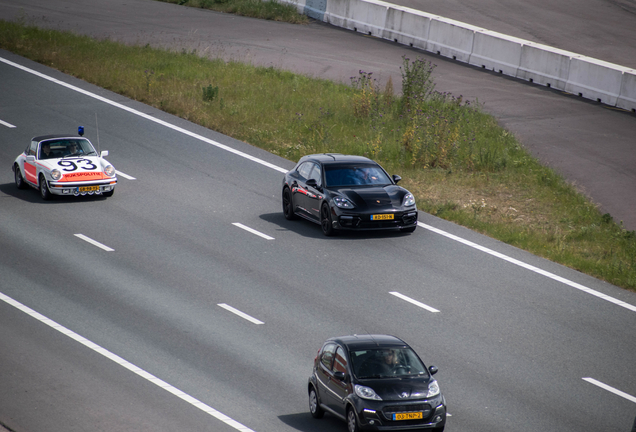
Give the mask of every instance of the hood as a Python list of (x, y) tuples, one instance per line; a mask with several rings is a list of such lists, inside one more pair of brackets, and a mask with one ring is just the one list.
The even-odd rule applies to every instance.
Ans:
[(393, 209), (397, 209), (401, 207), (405, 195), (407, 191), (401, 187), (396, 185), (387, 185), (382, 187), (371, 187), (343, 188), (338, 190), (339, 193), (345, 196), (354, 203), (355, 206), (360, 209), (367, 209), (371, 211), (376, 211)]
[(384, 401), (402, 401), (420, 399), (426, 398), (428, 392), (430, 377), (416, 377), (412, 378), (398, 378), (382, 379), (362, 380), (358, 383), (372, 388)]
[(83, 156), (79, 157), (69, 157), (61, 159), (52, 159), (38, 160), (37, 163), (47, 168), (49, 171), (55, 169), (59, 170), (63, 176), (60, 182), (71, 181), (80, 181), (105, 179), (110, 178), (103, 173), (104, 167), (109, 164), (99, 156)]

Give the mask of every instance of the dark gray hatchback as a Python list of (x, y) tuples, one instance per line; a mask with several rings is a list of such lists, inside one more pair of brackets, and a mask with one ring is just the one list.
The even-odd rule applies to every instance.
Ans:
[(320, 418), (328, 412), (346, 421), (349, 432), (364, 430), (376, 431), (391, 430), (424, 430), (443, 431), (446, 423), (446, 403), (436, 380), (432, 376), (438, 371), (435, 366), (426, 367), (412, 348), (398, 337), (385, 335), (354, 335), (328, 339), (318, 352), (308, 384), (309, 406), (313, 418)]

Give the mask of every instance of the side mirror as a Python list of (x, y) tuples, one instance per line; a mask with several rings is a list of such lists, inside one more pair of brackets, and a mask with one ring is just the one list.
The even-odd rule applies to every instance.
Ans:
[(314, 179), (310, 179), (306, 181), (306, 185), (311, 187), (313, 188), (317, 188), (317, 181)]
[(397, 184), (401, 179), (402, 178), (398, 175), (395, 175), (395, 173), (392, 177), (394, 182)]
[(101, 150), (100, 157), (103, 157), (101, 158), (108, 156), (109, 154), (108, 150), (103, 150), (102, 152)]
[(334, 377), (339, 380), (341, 381), (345, 381), (346, 377), (346, 376), (345, 372), (339, 371), (338, 371), (334, 373)]
[(26, 157), (26, 161), (30, 162), (34, 162), (35, 160), (35, 156), (33, 155), (27, 155)]
[(435, 375), (438, 371), (438, 368), (435, 366), (430, 366), (429, 369), (429, 371), (431, 375)]

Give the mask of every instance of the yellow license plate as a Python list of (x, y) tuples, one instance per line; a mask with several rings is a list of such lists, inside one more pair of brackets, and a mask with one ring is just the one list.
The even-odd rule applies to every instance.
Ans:
[(412, 412), (410, 413), (395, 413), (393, 417), (393, 420), (411, 420), (422, 419), (423, 417), (423, 413), (421, 412)]
[(99, 191), (100, 187), (98, 186), (88, 186), (84, 187), (79, 187), (78, 190), (80, 192), (84, 192)]
[(371, 215), (371, 220), (393, 220), (394, 218), (394, 214), (379, 214), (375, 215)]

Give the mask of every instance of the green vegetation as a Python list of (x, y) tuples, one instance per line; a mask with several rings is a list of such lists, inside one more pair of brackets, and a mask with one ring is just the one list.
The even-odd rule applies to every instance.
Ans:
[(622, 287), (636, 290), (636, 232), (623, 229), (552, 170), (540, 165), (493, 117), (486, 114), (476, 105), (453, 95), (435, 92), (433, 78), (434, 66), (425, 60), (404, 58), (401, 66), (403, 95), (395, 95), (392, 81), (380, 88), (372, 73), (362, 71), (347, 85), (307, 77), (272, 68), (255, 67), (237, 62), (202, 58), (195, 52), (174, 52), (97, 40), (68, 33), (41, 29), (23, 24), (0, 21), (0, 47), (131, 98), (295, 161), (304, 154), (326, 152), (361, 154), (379, 161), (392, 173), (399, 173), (403, 179), (402, 184), (414, 193), (420, 209)]
[(164, 2), (193, 7), (257, 18), (278, 21), (283, 21), (296, 24), (304, 24), (310, 22), (307, 16), (299, 14), (295, 5), (281, 3), (276, 0), (263, 1), (261, 0), (158, 0)]

